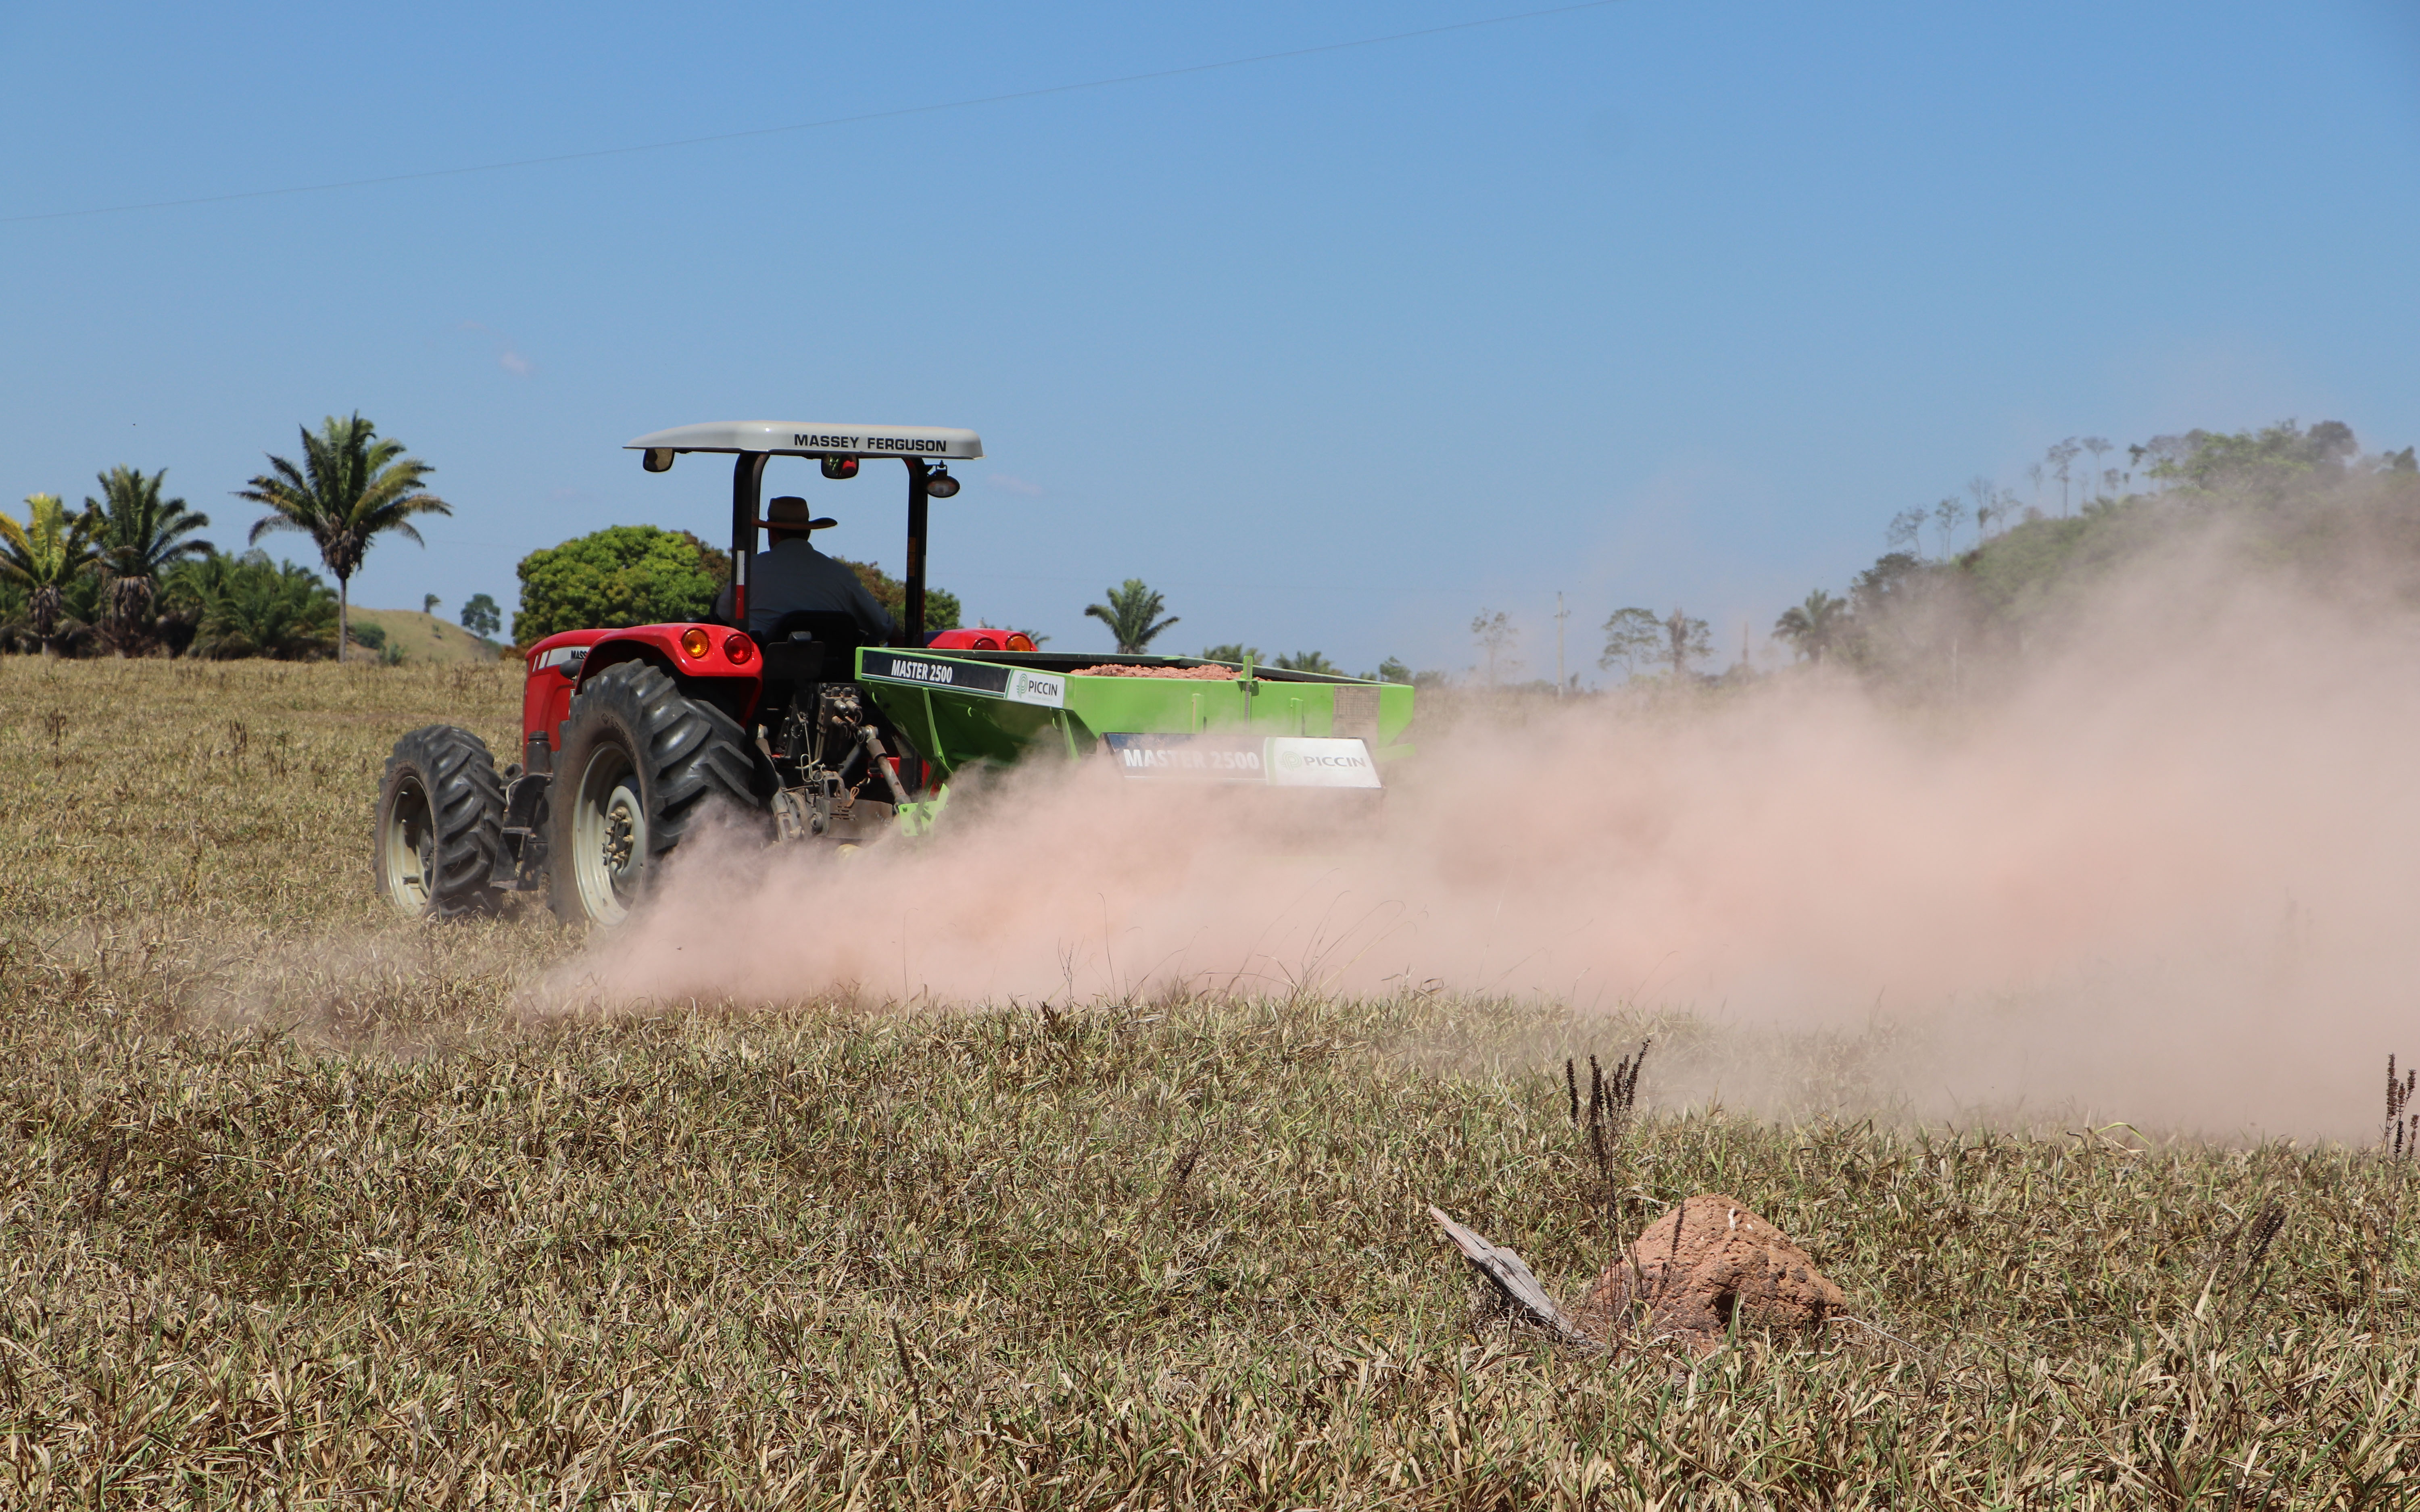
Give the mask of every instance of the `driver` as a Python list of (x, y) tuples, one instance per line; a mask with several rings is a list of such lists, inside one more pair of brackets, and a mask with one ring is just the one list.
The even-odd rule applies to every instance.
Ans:
[[(851, 567), (815, 549), (809, 532), (837, 525), (831, 517), (814, 517), (805, 499), (787, 495), (770, 500), (759, 524), (768, 531), (768, 547), (753, 556), (750, 576), (749, 631), (760, 637), (768, 636), (784, 614), (802, 610), (848, 613), (872, 642), (883, 643), (895, 637), (896, 625)], [(730, 602), (727, 587), (716, 607), (728, 621)]]

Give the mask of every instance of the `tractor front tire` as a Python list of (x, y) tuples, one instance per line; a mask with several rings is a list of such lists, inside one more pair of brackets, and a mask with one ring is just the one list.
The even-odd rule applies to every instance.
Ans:
[(645, 894), (664, 858), (719, 797), (750, 810), (757, 809), (755, 758), (737, 721), (714, 705), (687, 698), (669, 675), (648, 662), (629, 661), (607, 668), (580, 690), (569, 709), (549, 803), (548, 871), (551, 905), (564, 922), (608, 928), (621, 923)]
[(479, 736), (458, 727), (433, 725), (411, 731), (397, 741), (384, 769), (377, 812), (373, 862), (374, 880), (381, 895), (406, 917), (444, 918), (494, 912), (502, 896), (489, 882), (502, 844), (504, 792), (490, 752)]

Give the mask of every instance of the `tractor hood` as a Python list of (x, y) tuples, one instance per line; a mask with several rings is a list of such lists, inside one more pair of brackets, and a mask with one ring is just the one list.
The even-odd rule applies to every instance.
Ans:
[(646, 435), (626, 443), (626, 449), (868, 457), (916, 456), (941, 459), (972, 459), (985, 455), (979, 436), (971, 430), (945, 427), (861, 425), (821, 423), (752, 421), (706, 423), (675, 427)]

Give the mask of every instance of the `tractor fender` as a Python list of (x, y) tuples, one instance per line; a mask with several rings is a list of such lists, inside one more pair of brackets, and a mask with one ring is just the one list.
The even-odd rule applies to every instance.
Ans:
[[(533, 735), (543, 734), (550, 748), (560, 749), (562, 726), (574, 695), (606, 669), (626, 661), (644, 660), (668, 674), (687, 697), (715, 705), (744, 727), (754, 713), (762, 687), (761, 655), (748, 636), (726, 626), (674, 623), (614, 629), (566, 631), (538, 641), (527, 654), (528, 673), (524, 700), (523, 737), (525, 746)], [(691, 629), (705, 632), (704, 656), (692, 656), (685, 640)]]

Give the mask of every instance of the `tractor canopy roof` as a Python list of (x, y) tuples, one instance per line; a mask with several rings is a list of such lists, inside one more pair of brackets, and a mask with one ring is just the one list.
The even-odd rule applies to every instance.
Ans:
[(867, 425), (798, 422), (744, 421), (698, 424), (659, 431), (626, 443), (626, 448), (646, 451), (783, 454), (820, 456), (919, 456), (944, 459), (980, 458), (984, 454), (979, 436), (971, 430), (946, 427)]

